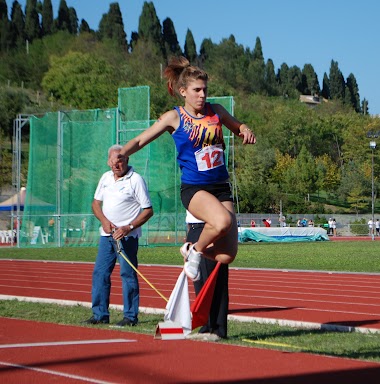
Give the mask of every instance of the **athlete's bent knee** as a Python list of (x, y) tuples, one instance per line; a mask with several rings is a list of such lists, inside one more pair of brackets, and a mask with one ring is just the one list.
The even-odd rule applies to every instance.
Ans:
[(219, 233), (219, 234), (223, 236), (227, 234), (230, 230), (232, 226), (233, 221), (230, 213), (228, 212), (217, 224), (215, 228)]
[(235, 260), (235, 256), (228, 255), (224, 254), (219, 254), (215, 259), (223, 264), (230, 264)]

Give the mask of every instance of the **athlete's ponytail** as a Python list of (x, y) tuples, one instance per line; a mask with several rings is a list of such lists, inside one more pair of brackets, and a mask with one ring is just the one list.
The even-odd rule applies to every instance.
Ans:
[(164, 75), (167, 79), (168, 92), (172, 96), (178, 95), (176, 96), (182, 97), (179, 91), (181, 87), (182, 88), (186, 88), (189, 81), (201, 79), (201, 80), (208, 81), (208, 76), (206, 72), (199, 68), (191, 65), (187, 58), (181, 56), (179, 57), (172, 57), (169, 61), (168, 65), (164, 71)]

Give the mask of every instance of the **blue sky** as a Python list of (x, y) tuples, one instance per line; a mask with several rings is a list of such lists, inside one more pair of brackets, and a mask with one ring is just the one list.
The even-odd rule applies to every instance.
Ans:
[[(284, 62), (290, 66), (296, 65), (302, 69), (305, 64), (312, 64), (317, 74), (321, 87), (324, 73), (329, 74), (331, 60), (337, 61), (345, 80), (352, 72), (358, 81), (360, 98), (369, 100), (369, 113), (380, 114), (379, 80), (378, 75), (380, 70), (379, 29), (380, 2), (376, 0), (359, 1), (355, 0), (320, 0), (316, 1), (294, 0), (283, 1), (279, 0), (192, 0), (188, 2), (171, 0), (153, 0), (156, 12), (161, 24), (168, 16), (173, 21), (180, 45), (183, 49), (187, 28), (193, 33), (198, 52), (204, 38), (210, 38), (214, 43), (218, 43), (224, 38), (234, 35), (237, 43), (253, 50), (257, 36), (261, 39), (265, 61), (272, 58), (276, 71)], [(116, 1), (84, 0), (66, 0), (67, 6), (75, 8), (79, 21), (83, 18), (87, 21), (91, 28), (97, 30), (102, 14), (108, 12), (109, 4)], [(128, 41), (132, 32), (138, 30), (138, 21), (145, 0), (118, 0)], [(54, 18), (57, 14), (60, 0), (52, 0)], [(18, 0), (24, 10), (26, 0)], [(13, 1), (7, 0), (9, 12)]]

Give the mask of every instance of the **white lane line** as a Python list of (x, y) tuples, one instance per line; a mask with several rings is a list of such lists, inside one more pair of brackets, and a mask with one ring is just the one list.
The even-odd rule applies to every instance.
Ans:
[(256, 317), (240, 316), (228, 315), (228, 320), (234, 320), (240, 322), (256, 322), (262, 324), (273, 324), (282, 326), (286, 326), (298, 328), (317, 329), (330, 331), (349, 332), (354, 332), (361, 333), (365, 334), (380, 333), (379, 329), (370, 328), (366, 328), (337, 324), (324, 324), (312, 322), (287, 320), (267, 318)]
[[(229, 303), (237, 306), (246, 307), (270, 308), (268, 309), (270, 310), (274, 308), (279, 309), (285, 309), (283, 310), (289, 309), (294, 310), (294, 309), (302, 311), (323, 312), (335, 313), (352, 314), (357, 315), (380, 316), (380, 314), (378, 313), (357, 312), (353, 311), (336, 310), (316, 308), (299, 307), (293, 308), (295, 307), (284, 306), (280, 306), (265, 304), (258, 304), (242, 303), (232, 302), (234, 303)], [(265, 309), (263, 309), (262, 312), (265, 312)], [(346, 320), (341, 320), (342, 323)], [(346, 321), (350, 321), (348, 318)], [(233, 307), (232, 310), (234, 310)], [(238, 316), (240, 315), (235, 315)]]
[(13, 348), (38, 347), (53, 346), (76, 345), (100, 344), (119, 343), (124, 343), (135, 342), (138, 340), (128, 339), (105, 339), (101, 340), (92, 340), (78, 341), (80, 340), (74, 341), (53, 342), (35, 343), (10, 344), (0, 345), (0, 349)]
[(58, 376), (70, 379), (80, 380), (81, 381), (99, 384), (116, 384), (111, 382), (101, 380), (97, 380), (93, 378), (75, 375), (69, 374), (64, 373), (52, 370), (45, 369), (16, 364), (0, 361), (0, 365), (17, 368), (20, 369), (28, 370), (51, 375)]
[[(379, 300), (379, 296), (373, 296), (351, 295), (347, 295), (335, 293), (330, 294), (328, 293), (319, 293), (314, 291), (320, 291), (324, 289), (315, 289), (311, 292), (302, 292), (298, 290), (294, 291), (286, 290), (264, 289), (257, 289), (256, 291), (274, 293), (294, 295), (307, 295), (311, 296), (313, 295), (317, 296), (334, 297), (344, 297), (353, 298), (370, 299)], [(246, 293), (255, 292), (255, 289), (250, 289), (240, 288), (236, 289), (236, 288), (232, 291), (237, 291), (236, 296), (247, 297), (252, 297), (249, 295), (243, 295), (239, 293)], [(358, 292), (356, 291), (349, 291), (344, 289), (344, 292)], [(368, 293), (375, 294), (375, 292), (370, 292)], [(332, 291), (330, 290), (323, 290), (326, 291)], [(380, 295), (380, 290), (379, 293)]]
[[(288, 301), (298, 302), (305, 303), (303, 302), (314, 303), (320, 303), (334, 305), (334, 304), (349, 305), (355, 305), (359, 307), (380, 307), (380, 303), (373, 304), (369, 303), (355, 302), (334, 301), (320, 300), (316, 300), (301, 298), (282, 297), (276, 296), (262, 295), (264, 296), (258, 295), (234, 295), (233, 298), (235, 299), (247, 297), (255, 299), (275, 300)], [(236, 302), (232, 302), (230, 303), (236, 304)]]

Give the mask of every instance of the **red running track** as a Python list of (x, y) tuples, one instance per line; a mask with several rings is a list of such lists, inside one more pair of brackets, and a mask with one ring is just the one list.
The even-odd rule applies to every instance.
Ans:
[[(245, 321), (278, 322), (290, 325), (331, 328), (335, 327), (344, 329), (353, 328), (364, 332), (369, 330), (380, 332), (380, 274), (357, 274), (243, 269), (230, 268), (230, 317)], [(91, 302), (91, 277), (94, 263), (51, 262), (10, 260), (0, 260), (0, 295), (50, 299), (89, 303)], [(165, 297), (169, 296), (181, 271), (180, 267), (152, 265), (140, 265), (139, 270)], [(140, 279), (140, 306), (144, 309), (150, 308), (164, 310), (166, 303), (146, 282)], [(111, 304), (121, 306), (122, 302), (121, 284), (117, 266), (113, 274)], [(191, 300), (195, 299), (193, 287), (189, 284)]]
[(380, 364), (339, 358), (334, 358), (297, 352), (293, 353), (253, 348), (240, 347), (226, 344), (180, 340), (170, 341), (154, 340), (152, 336), (131, 333), (117, 330), (69, 326), (12, 319), (0, 318), (0, 378), (2, 383), (12, 384), (29, 383), (79, 384), (84, 382), (108, 384), (114, 383), (155, 384), (207, 383), (262, 384), (295, 384), (364, 383), (368, 384), (377, 383), (380, 373)]

